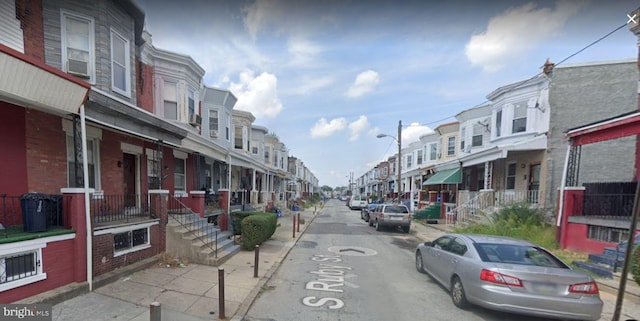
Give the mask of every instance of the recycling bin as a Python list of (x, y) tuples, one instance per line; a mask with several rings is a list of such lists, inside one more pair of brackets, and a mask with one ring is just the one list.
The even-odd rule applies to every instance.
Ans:
[(47, 230), (47, 218), (49, 211), (49, 207), (51, 203), (48, 195), (40, 193), (26, 193), (21, 196), (20, 201), (22, 211), (23, 229), (24, 232), (42, 232)]

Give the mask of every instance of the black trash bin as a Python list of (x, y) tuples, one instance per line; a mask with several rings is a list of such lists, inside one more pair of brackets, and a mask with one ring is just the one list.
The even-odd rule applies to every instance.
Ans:
[(42, 232), (47, 230), (47, 219), (49, 211), (50, 200), (48, 195), (40, 193), (26, 193), (21, 196), (20, 200), (22, 212), (23, 226), (23, 232)]

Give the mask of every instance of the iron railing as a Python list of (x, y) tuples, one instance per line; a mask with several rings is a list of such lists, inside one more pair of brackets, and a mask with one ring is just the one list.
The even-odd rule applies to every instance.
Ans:
[(99, 225), (114, 223), (130, 223), (128, 222), (154, 217), (153, 213), (149, 210), (149, 206), (147, 200), (147, 195), (95, 195), (90, 204), (94, 224)]
[(526, 203), (534, 206), (538, 205), (540, 194), (538, 190), (518, 191), (496, 191), (486, 190), (488, 191), (470, 192), (458, 191), (460, 202), (456, 208), (447, 209), (446, 224), (465, 224), (471, 220), (477, 219), (481, 213), (485, 212), (490, 209), (502, 207), (517, 204)]
[[(23, 227), (25, 215), (31, 215), (31, 213), (23, 213), (23, 205), (21, 201), (22, 196), (10, 196), (6, 194), (0, 194), (0, 234), (6, 238), (13, 234), (18, 234), (23, 232)], [(69, 206), (64, 206), (69, 203), (70, 197), (61, 195), (55, 195), (39, 194), (38, 198), (35, 202), (39, 202), (40, 209), (44, 211), (47, 228), (54, 227), (65, 227), (69, 216), (65, 210), (68, 210)], [(27, 202), (34, 199), (24, 200)]]
[[(193, 235), (193, 242), (200, 242), (200, 246), (210, 248), (214, 253), (216, 259), (218, 256), (218, 236), (220, 229), (216, 227), (215, 223), (209, 223), (207, 219), (200, 219), (199, 213), (194, 213), (181, 199), (173, 196), (169, 196), (168, 212), (169, 218), (177, 222), (180, 226), (188, 231), (188, 234)], [(216, 222), (217, 220), (217, 216), (212, 216)]]

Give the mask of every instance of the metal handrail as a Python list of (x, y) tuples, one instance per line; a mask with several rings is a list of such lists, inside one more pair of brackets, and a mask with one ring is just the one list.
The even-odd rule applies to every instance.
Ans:
[[(189, 220), (187, 215), (191, 214), (196, 215), (187, 205), (174, 196), (170, 195), (168, 216), (174, 220), (190, 233), (195, 236), (195, 239), (201, 242), (215, 253), (215, 258), (218, 258), (218, 235), (219, 229), (214, 224), (203, 221), (199, 221), (205, 223), (203, 231), (203, 226), (197, 226), (193, 224), (193, 220)], [(214, 234), (210, 236), (211, 229), (213, 229)], [(215, 246), (211, 244), (215, 242)]]

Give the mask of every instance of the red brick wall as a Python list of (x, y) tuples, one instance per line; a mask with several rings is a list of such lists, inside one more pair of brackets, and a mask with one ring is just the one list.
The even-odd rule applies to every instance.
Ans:
[(117, 257), (113, 257), (114, 253), (113, 234), (108, 234), (96, 236), (93, 237), (93, 270), (94, 276), (96, 276), (112, 271), (116, 269), (142, 260), (153, 256), (160, 253), (160, 247), (158, 241), (157, 242), (159, 226), (155, 225), (150, 228), (149, 235), (152, 247)]
[(137, 105), (143, 109), (152, 113), (154, 109), (153, 96), (154, 91), (153, 66), (147, 65), (143, 63), (136, 57), (136, 73), (137, 77), (136, 84), (136, 93)]
[(67, 186), (66, 141), (66, 135), (62, 128), (62, 123), (60, 117), (28, 109), (26, 111), (26, 126), (25, 130), (26, 146), (26, 162), (28, 174), (28, 190), (51, 194), (59, 194), (61, 187)]
[(0, 159), (0, 190), (0, 194), (6, 194), (9, 196), (18, 196), (28, 191), (27, 179), (25, 129), (25, 109), (17, 106), (0, 101), (0, 149), (4, 155)]
[(44, 39), (43, 16), (42, 4), (41, 1), (18, 0), (16, 3), (16, 13), (21, 22), (21, 27), (23, 30), (24, 46), (25, 54), (39, 60), (44, 62)]
[(67, 241), (54, 242), (48, 243), (46, 248), (42, 250), (43, 271), (47, 274), (47, 279), (6, 291), (2, 292), (0, 304), (5, 304), (13, 302), (74, 282), (74, 272), (75, 268), (73, 256), (74, 254), (74, 240), (65, 240)]

